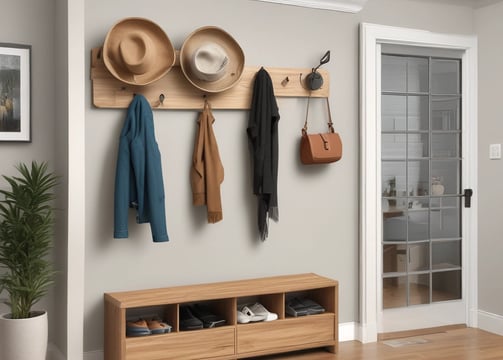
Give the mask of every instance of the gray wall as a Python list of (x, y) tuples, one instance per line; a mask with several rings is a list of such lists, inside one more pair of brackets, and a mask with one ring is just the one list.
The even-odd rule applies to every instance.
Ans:
[[(32, 46), (31, 81), (31, 123), (32, 143), (16, 143), (0, 142), (0, 174), (12, 175), (16, 173), (15, 166), (21, 162), (42, 161), (48, 161), (51, 168), (62, 176), (62, 184), (58, 191), (58, 207), (62, 210), (57, 212), (57, 222), (55, 244), (55, 249), (53, 255), (56, 267), (59, 272), (56, 284), (49, 295), (38, 304), (36, 308), (47, 309), (49, 313), (50, 342), (55, 342), (59, 347), (63, 347), (66, 337), (65, 318), (67, 314), (59, 309), (65, 309), (66, 287), (65, 268), (66, 254), (64, 250), (66, 242), (65, 233), (61, 231), (66, 215), (66, 209), (64, 192), (66, 179), (65, 174), (66, 163), (63, 159), (66, 150), (64, 145), (66, 135), (60, 131), (66, 127), (66, 117), (58, 118), (56, 108), (66, 101), (66, 93), (59, 93), (60, 99), (56, 95), (56, 80), (60, 75), (60, 71), (56, 72), (55, 62), (65, 61), (65, 55), (56, 57), (55, 52), (55, 23), (56, 17), (54, 0), (8, 0), (2, 2), (2, 20), (0, 24), (0, 42), (27, 44)], [(0, 178), (0, 187), (7, 187), (4, 180)], [(2, 305), (0, 311), (7, 312), (7, 308)]]
[[(324, 67), (329, 71), (332, 85), (330, 98), (336, 127), (344, 141), (344, 157), (339, 163), (321, 168), (305, 168), (298, 161), (298, 142), (305, 112), (305, 99), (280, 99), (280, 160), (279, 193), (280, 223), (272, 223), (269, 239), (262, 244), (257, 238), (255, 224), (255, 200), (251, 194), (251, 177), (245, 132), (247, 111), (215, 111), (216, 122), (214, 126), (226, 174), (222, 189), (224, 221), (213, 225), (205, 224), (204, 210), (192, 207), (189, 177), (196, 111), (156, 111), (154, 115), (157, 139), (162, 153), (168, 227), (171, 243), (153, 244), (148, 226), (137, 226), (130, 216), (130, 239), (112, 239), (114, 173), (118, 135), (124, 119), (125, 110), (95, 109), (91, 103), (91, 82), (87, 80), (86, 145), (86, 242), (85, 351), (102, 349), (103, 327), (103, 292), (237, 279), (292, 273), (314, 272), (340, 280), (340, 322), (358, 321), (358, 186), (359, 182), (358, 69), (358, 25), (361, 21), (432, 30), (437, 32), (473, 34), (473, 10), (469, 7), (397, 0), (369, 0), (364, 10), (358, 14), (324, 11), (245, 0), (180, 1), (152, 0), (141, 6), (132, 0), (108, 1), (88, 0), (86, 4), (86, 50), (102, 45), (107, 30), (120, 19), (131, 16), (146, 17), (158, 23), (170, 37), (176, 48), (180, 48), (186, 36), (199, 26), (214, 25), (224, 28), (238, 40), (246, 55), (246, 64), (270, 67), (312, 67), (327, 50), (331, 49), (332, 61)], [(322, 103), (317, 102), (313, 118), (321, 118)], [(324, 127), (321, 120), (317, 129)]]
[(496, 143), (503, 144), (503, 121), (501, 121), (501, 89), (503, 82), (503, 73), (501, 69), (503, 62), (503, 50), (500, 45), (503, 32), (503, 2), (476, 11), (476, 31), (479, 42), (479, 88), (478, 92), (479, 110), (479, 215), (479, 309), (494, 314), (503, 315), (503, 282), (496, 280), (502, 270), (501, 256), (503, 252), (503, 224), (500, 211), (503, 200), (503, 191), (501, 185), (503, 177), (503, 162), (499, 160), (489, 160), (489, 144)]

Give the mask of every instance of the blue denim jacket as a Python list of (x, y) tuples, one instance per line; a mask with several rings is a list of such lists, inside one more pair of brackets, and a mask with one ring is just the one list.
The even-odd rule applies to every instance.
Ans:
[(127, 116), (120, 137), (117, 162), (115, 184), (114, 223), (114, 238), (128, 238), (128, 208), (135, 208), (137, 213), (137, 223), (150, 223), (153, 241), (158, 242), (169, 241), (166, 227), (165, 206), (165, 196), (163, 182), (160, 152), (155, 137), (152, 110), (147, 100), (141, 95), (136, 95), (127, 110)]

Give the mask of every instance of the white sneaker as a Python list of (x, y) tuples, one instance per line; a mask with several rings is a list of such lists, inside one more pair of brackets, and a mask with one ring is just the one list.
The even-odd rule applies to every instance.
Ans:
[(243, 306), (242, 310), (241, 308), (241, 312), (245, 315), (249, 317), (250, 321), (250, 322), (254, 322), (263, 321), (267, 318), (267, 314), (264, 313), (260, 314), (254, 312), (256, 311), (252, 311), (250, 307), (246, 306)]
[(251, 304), (250, 309), (255, 315), (264, 317), (264, 321), (273, 321), (278, 319), (278, 315), (275, 313), (269, 312), (263, 305), (259, 303), (256, 303), (252, 305)]
[(249, 323), (250, 321), (250, 317), (242, 312), (238, 310), (237, 313), (237, 322), (242, 324)]

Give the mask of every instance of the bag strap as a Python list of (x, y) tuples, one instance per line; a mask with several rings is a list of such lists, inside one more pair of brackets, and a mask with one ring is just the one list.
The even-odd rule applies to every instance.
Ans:
[[(331, 112), (328, 97), (325, 97), (326, 101), (329, 119), (328, 120), (328, 124), (329, 132), (334, 133), (334, 129), (332, 120), (331, 116)], [(308, 97), (308, 100), (306, 112), (306, 117), (303, 129), (302, 128), (302, 133), (303, 135), (307, 134), (307, 125), (309, 110), (310, 101), (311, 97), (311, 91)]]

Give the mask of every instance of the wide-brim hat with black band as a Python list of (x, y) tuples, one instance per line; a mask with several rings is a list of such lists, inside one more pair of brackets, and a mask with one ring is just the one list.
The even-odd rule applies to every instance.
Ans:
[(180, 65), (183, 73), (189, 82), (197, 88), (205, 92), (214, 93), (225, 91), (237, 84), (240, 79), (244, 69), (245, 57), (241, 48), (235, 39), (225, 31), (217, 27), (211, 26), (206, 26), (195, 30), (186, 38), (180, 51)]
[(148, 19), (131, 17), (121, 20), (111, 28), (106, 36), (103, 47), (103, 59), (106, 67), (114, 77), (123, 82), (134, 85), (147, 85), (159, 79), (168, 73), (175, 62), (176, 56), (175, 50), (170, 40), (164, 31), (156, 24)]

